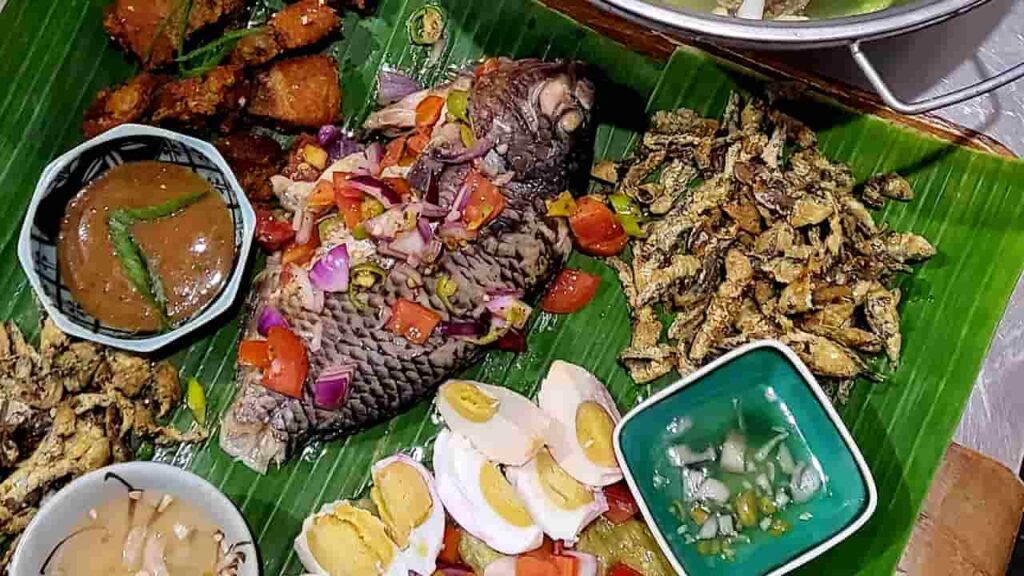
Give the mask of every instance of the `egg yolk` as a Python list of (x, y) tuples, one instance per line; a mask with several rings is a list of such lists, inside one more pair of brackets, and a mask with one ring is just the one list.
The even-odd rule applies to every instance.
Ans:
[(445, 399), (458, 414), (470, 422), (479, 423), (487, 422), (497, 413), (500, 402), (495, 398), (489, 395), (472, 383), (463, 381), (453, 381), (442, 386), (441, 393)]
[(404, 549), (408, 544), (410, 533), (427, 519), (431, 513), (433, 502), (427, 485), (422, 476), (415, 468), (399, 461), (388, 464), (374, 474), (374, 485), (371, 491), (371, 498), (377, 507), (391, 537), (399, 547)]
[(490, 507), (503, 519), (514, 526), (521, 527), (528, 527), (534, 523), (531, 516), (509, 482), (500, 471), (496, 465), (490, 462), (485, 462), (481, 468), (479, 477), (480, 487), (484, 498)]
[(614, 422), (603, 406), (596, 402), (588, 401), (580, 404), (575, 415), (577, 440), (587, 458), (595, 464), (606, 467), (617, 467), (612, 441)]
[(328, 514), (316, 517), (306, 536), (310, 551), (320, 566), (332, 576), (356, 576), (379, 575), (392, 563), (394, 555), (394, 545), (387, 535), (384, 524), (367, 511), (356, 508), (344, 502)]
[(592, 493), (560, 467), (547, 450), (542, 450), (536, 456), (535, 464), (540, 484), (546, 497), (558, 507), (565, 510), (574, 510), (591, 503), (594, 499)]

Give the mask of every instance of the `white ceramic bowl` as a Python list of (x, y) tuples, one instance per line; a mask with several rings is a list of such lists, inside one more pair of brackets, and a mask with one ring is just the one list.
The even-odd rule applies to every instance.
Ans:
[(151, 490), (172, 495), (205, 512), (213, 523), (221, 527), (228, 545), (236, 545), (245, 555), (237, 576), (259, 576), (259, 561), (251, 534), (242, 516), (229, 499), (207, 481), (191, 473), (169, 465), (149, 462), (130, 462), (109, 466), (92, 472), (73, 481), (47, 501), (26, 529), (12, 559), (9, 574), (19, 576), (42, 573), (41, 569), (54, 548), (78, 525), (86, 518), (90, 510), (106, 500), (125, 496), (127, 488), (112, 473), (137, 489)]
[[(209, 322), (232, 306), (238, 294), (250, 252), (255, 229), (255, 213), (226, 161), (210, 143), (156, 127), (128, 124), (113, 129), (76, 147), (53, 161), (43, 170), (29, 205), (19, 239), (18, 256), (25, 274), (47, 313), (62, 331), (76, 337), (135, 352), (150, 352), (165, 346)], [(234, 225), (235, 259), (231, 274), (219, 293), (210, 303), (166, 332), (137, 333), (105, 326), (79, 306), (60, 277), (57, 259), (57, 236), (66, 205), (80, 189), (116, 165), (138, 160), (157, 160), (186, 166), (207, 180), (227, 204)]]

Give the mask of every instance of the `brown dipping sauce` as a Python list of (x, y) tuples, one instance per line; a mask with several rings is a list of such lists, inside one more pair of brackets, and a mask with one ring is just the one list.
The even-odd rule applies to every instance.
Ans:
[(182, 166), (156, 161), (141, 161), (116, 166), (79, 192), (69, 204), (61, 223), (58, 247), (59, 268), (66, 285), (83, 309), (107, 326), (136, 331), (153, 331), (160, 328), (160, 313), (138, 292), (125, 274), (109, 237), (108, 214), (116, 209), (150, 207), (205, 190), (210, 191), (195, 203), (165, 218), (133, 224), (131, 231), (143, 254), (157, 272), (165, 295), (167, 314), (171, 324), (189, 317), (215, 297), (229, 277), (234, 259), (234, 235), (232, 218), (223, 200), (201, 176)]

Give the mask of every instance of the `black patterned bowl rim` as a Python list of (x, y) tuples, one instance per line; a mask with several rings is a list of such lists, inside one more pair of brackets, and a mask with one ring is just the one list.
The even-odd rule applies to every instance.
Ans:
[[(164, 347), (208, 323), (231, 307), (239, 293), (250, 254), (255, 230), (255, 213), (230, 167), (214, 146), (208, 142), (168, 130), (144, 125), (127, 124), (115, 128), (83, 143), (62, 155), (48, 165), (42, 172), (28, 207), (19, 237), (18, 252), (19, 261), (37, 297), (58, 328), (70, 335), (125, 350), (137, 352), (151, 352)], [(66, 305), (59, 305), (47, 291), (37, 269), (36, 249), (41, 242), (33, 234), (41, 202), (49, 193), (61, 172), (86, 153), (115, 141), (130, 138), (163, 140), (188, 150), (189, 154), (197, 154), (204, 163), (205, 169), (216, 172), (223, 182), (221, 193), (229, 193), (234, 204), (230, 206), (236, 231), (236, 256), (232, 272), (221, 291), (208, 305), (188, 319), (167, 332), (143, 334), (119, 333), (115, 330), (103, 327), (93, 319), (65, 312)], [(53, 216), (59, 219), (63, 213)]]

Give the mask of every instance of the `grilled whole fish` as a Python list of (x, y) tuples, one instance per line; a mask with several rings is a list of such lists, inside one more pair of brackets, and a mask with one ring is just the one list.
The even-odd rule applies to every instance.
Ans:
[[(223, 422), (220, 444), (225, 451), (259, 472), (284, 461), (292, 450), (311, 439), (330, 439), (349, 434), (387, 419), (430, 394), (445, 379), (478, 358), (483, 348), (466, 340), (442, 336), (437, 329), (422, 346), (390, 333), (384, 326), (392, 303), (401, 298), (412, 300), (442, 315), (442, 321), (477, 321), (487, 313), (484, 304), (494, 294), (531, 294), (559, 270), (572, 247), (565, 221), (544, 218), (545, 200), (562, 192), (590, 148), (594, 86), (577, 63), (495, 60), (474, 76), (463, 76), (453, 83), (469, 89), (469, 115), (477, 144), (470, 150), (455, 150), (436, 135), (407, 175), (414, 189), (436, 191), (438, 206), (450, 209), (471, 167), (481, 171), (501, 187), (508, 206), (466, 246), (444, 252), (433, 266), (424, 271), (400, 262), (368, 293), (365, 307), (358, 307), (343, 293), (326, 293), (321, 312), (313, 312), (280, 295), (278, 258), (273, 258), (253, 290), (248, 336), (255, 336), (255, 314), (269, 300), (280, 308), (296, 333), (317, 341), (310, 354), (310, 376), (302, 400), (281, 395), (260, 385), (261, 374), (253, 368), (238, 367), (239, 391)], [(315, 407), (309, 385), (322, 372), (345, 362), (357, 365), (344, 404), (336, 411)], [(416, 104), (431, 90), (407, 98), (369, 117), (368, 129), (407, 128)], [(442, 274), (459, 286), (447, 308), (435, 291)]]

